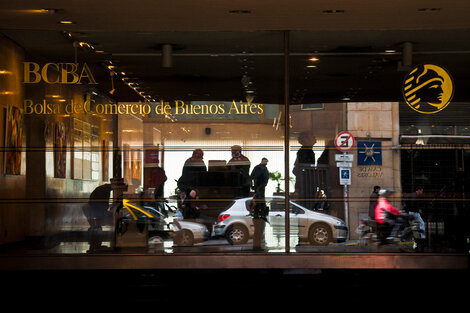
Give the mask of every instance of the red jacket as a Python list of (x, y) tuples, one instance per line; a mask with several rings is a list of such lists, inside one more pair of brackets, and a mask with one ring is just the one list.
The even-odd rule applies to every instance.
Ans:
[(385, 223), (386, 212), (388, 212), (395, 215), (400, 215), (401, 213), (398, 209), (394, 207), (385, 199), (379, 198), (378, 204), (376, 205), (375, 210), (375, 220), (379, 223)]

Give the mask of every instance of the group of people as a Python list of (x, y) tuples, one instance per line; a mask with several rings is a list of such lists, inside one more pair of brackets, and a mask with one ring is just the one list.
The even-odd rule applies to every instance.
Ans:
[[(379, 186), (374, 186), (373, 191), (370, 197), (369, 206), (369, 218), (376, 221), (378, 224), (378, 228), (390, 230), (387, 237), (381, 237), (381, 243), (386, 243), (384, 242), (396, 236), (398, 229), (400, 225), (396, 222), (397, 218), (403, 214), (403, 212), (414, 217), (419, 223), (420, 229), (424, 231), (425, 227), (425, 224), (421, 216), (422, 210), (417, 199), (422, 195), (424, 190), (422, 186), (417, 186), (412, 193), (404, 195), (403, 200), (403, 211), (393, 206), (390, 202), (390, 198), (395, 192), (391, 189), (383, 189)], [(421, 239), (425, 238), (423, 233)]]
[[(207, 167), (204, 161), (204, 153), (202, 149), (195, 149), (191, 157), (186, 160), (184, 164), (181, 177), (177, 180), (177, 185), (180, 192), (180, 207), (182, 215), (185, 219), (196, 218), (200, 217), (200, 206), (198, 205), (197, 184), (196, 180), (199, 173), (207, 171)], [(254, 191), (256, 199), (264, 198), (265, 188), (269, 179), (269, 172), (267, 169), (268, 158), (262, 158), (261, 163), (255, 166), (250, 174), (251, 161), (246, 156), (242, 154), (242, 148), (238, 145), (231, 146), (231, 157), (226, 166), (228, 170), (232, 170), (239, 173), (241, 178), (241, 196), (246, 197), (250, 195), (250, 190)]]

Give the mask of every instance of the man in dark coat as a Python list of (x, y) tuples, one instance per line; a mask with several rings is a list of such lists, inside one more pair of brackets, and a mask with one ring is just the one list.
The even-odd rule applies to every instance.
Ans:
[(110, 196), (112, 189), (110, 184), (104, 184), (94, 189), (90, 195), (88, 203), (84, 205), (83, 211), (91, 227), (100, 227), (105, 224), (112, 215), (112, 212), (108, 211)]
[(204, 162), (203, 158), (204, 152), (200, 149), (195, 149), (193, 152), (191, 157), (186, 160), (183, 167), (182, 174), (178, 181), (178, 187), (181, 191), (185, 191), (189, 188), (194, 188), (196, 183), (195, 179), (197, 174), (202, 172), (206, 172), (207, 168)]
[(262, 160), (260, 164), (256, 165), (252, 171), (250, 176), (252, 181), (253, 181), (253, 189), (255, 192), (255, 194), (262, 194), (264, 198), (265, 192), (265, 188), (269, 180), (269, 172), (267, 168), (268, 159), (266, 158), (262, 158)]
[(231, 147), (231, 153), (232, 157), (228, 163), (227, 162), (227, 167), (231, 170), (238, 171), (241, 176), (241, 186), (242, 190), (241, 192), (241, 196), (244, 197), (248, 196), (250, 192), (251, 181), (249, 172), (251, 165), (251, 163), (249, 159), (241, 153), (242, 149), (240, 145), (235, 145)]

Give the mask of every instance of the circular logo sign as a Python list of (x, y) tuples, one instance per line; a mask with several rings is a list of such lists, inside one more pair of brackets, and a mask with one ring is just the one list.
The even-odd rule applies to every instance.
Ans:
[(335, 145), (337, 149), (343, 152), (346, 152), (352, 149), (354, 145), (355, 141), (355, 140), (352, 134), (348, 132), (344, 131), (338, 134), (335, 139)]
[(424, 64), (414, 68), (406, 75), (403, 85), (403, 95), (406, 102), (412, 109), (420, 113), (429, 114), (435, 113), (444, 109), (450, 102), (453, 96), (454, 90), (454, 86), (453, 81), (449, 73), (444, 69), (438, 66), (430, 64)]

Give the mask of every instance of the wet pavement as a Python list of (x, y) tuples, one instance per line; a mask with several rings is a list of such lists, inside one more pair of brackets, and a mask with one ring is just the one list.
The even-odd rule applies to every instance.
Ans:
[[(231, 245), (225, 238), (212, 238), (201, 243), (197, 243), (192, 246), (179, 246), (175, 245), (171, 236), (149, 236), (147, 246), (138, 248), (114, 248), (112, 243), (114, 234), (108, 231), (104, 231), (91, 233), (87, 231), (77, 231), (73, 232), (65, 232), (58, 235), (46, 237), (35, 240), (31, 240), (17, 244), (7, 245), (0, 248), (0, 254), (59, 254), (122, 253), (127, 253), (128, 251), (153, 254), (164, 253), (209, 253), (254, 252), (251, 238), (246, 244), (238, 245)], [(357, 240), (350, 240), (339, 243), (331, 243), (326, 246), (314, 246), (307, 243), (299, 243), (293, 240), (289, 252), (294, 253), (339, 252), (417, 252), (416, 248), (413, 243), (405, 242), (396, 242), (378, 247), (377, 243), (365, 244)], [(267, 240), (261, 252), (272, 253), (286, 253), (285, 240), (282, 235), (274, 240)], [(418, 252), (444, 252), (441, 249), (426, 249)], [(448, 248), (448, 252), (455, 252)]]

